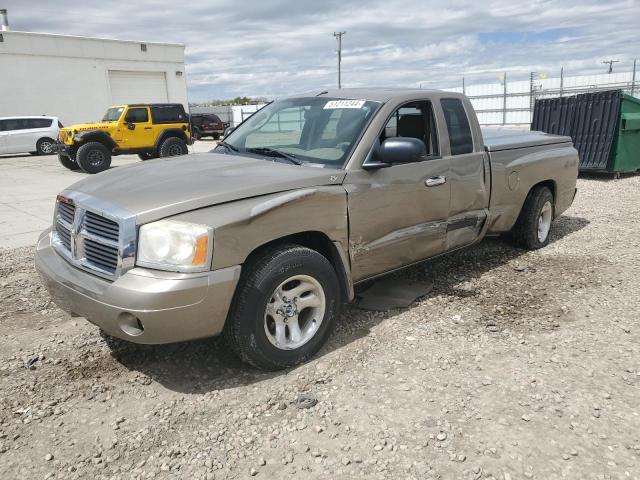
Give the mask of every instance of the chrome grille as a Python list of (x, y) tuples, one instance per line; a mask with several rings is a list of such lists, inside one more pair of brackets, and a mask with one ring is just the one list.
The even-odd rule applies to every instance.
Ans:
[(75, 213), (75, 205), (71, 204), (60, 201), (58, 207), (58, 213), (61, 219), (65, 221), (69, 226), (72, 225)]
[(103, 237), (113, 241), (117, 242), (119, 237), (119, 227), (118, 223), (114, 221), (89, 211), (87, 211), (85, 217), (84, 227), (90, 234)]
[(56, 228), (56, 230), (59, 236), (61, 242), (66, 249), (70, 252), (71, 250), (71, 235), (70, 230), (69, 230), (64, 226), (59, 223)]
[(92, 263), (99, 266), (105, 270), (111, 272), (115, 272), (118, 262), (118, 248), (113, 246), (106, 245), (92, 239), (86, 238), (83, 245), (84, 249), (84, 253), (87, 260)]
[(64, 196), (59, 196), (56, 206), (52, 244), (56, 251), (72, 264), (104, 278), (113, 279), (133, 266), (135, 257), (135, 217), (127, 211), (115, 206), (106, 204), (85, 194), (71, 192)]

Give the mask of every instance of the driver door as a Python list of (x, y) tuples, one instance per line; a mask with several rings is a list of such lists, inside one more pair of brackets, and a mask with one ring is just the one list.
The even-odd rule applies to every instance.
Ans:
[(119, 126), (122, 137), (120, 149), (130, 149), (150, 147), (154, 145), (155, 141), (152, 125), (150, 119), (148, 107), (143, 106), (139, 107), (129, 107), (124, 116), (123, 124)]
[(344, 183), (348, 193), (350, 251), (354, 281), (358, 281), (417, 262), (443, 252), (446, 244), (447, 222), (450, 204), (450, 185), (447, 181), (448, 162), (440, 156), (437, 130), (431, 103), (427, 101), (407, 103), (395, 111), (380, 135), (380, 141), (395, 136), (416, 138), (425, 142), (427, 156), (418, 162), (398, 164), (372, 171), (361, 170), (349, 172)]

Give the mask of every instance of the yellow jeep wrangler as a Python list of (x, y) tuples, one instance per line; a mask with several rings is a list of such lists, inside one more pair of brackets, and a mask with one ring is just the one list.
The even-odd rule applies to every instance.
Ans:
[(60, 129), (57, 143), (54, 148), (58, 155), (60, 163), (67, 168), (73, 170), (80, 169), (87, 173), (98, 173), (109, 168), (112, 156), (124, 154), (137, 154), (142, 160), (187, 154), (187, 146), (191, 141), (188, 116), (182, 104), (131, 104), (110, 107), (100, 123), (74, 125)]

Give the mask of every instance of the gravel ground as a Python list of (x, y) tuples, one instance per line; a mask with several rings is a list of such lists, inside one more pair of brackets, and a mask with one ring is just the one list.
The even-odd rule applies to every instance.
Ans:
[(640, 176), (619, 180), (581, 179), (575, 205), (555, 223), (551, 245), (537, 252), (518, 251), (501, 239), (489, 239), (475, 247), (402, 272), (399, 277), (434, 281), (434, 290), (409, 308), (382, 313), (346, 308), (328, 344), (314, 360), (294, 370), (265, 374), (242, 365), (217, 339), (165, 346), (145, 347), (125, 345), (112, 354), (96, 328), (80, 318), (70, 318), (51, 304), (34, 271), (32, 249), (0, 250), (0, 479), (87, 478), (326, 478), (599, 479), (640, 478), (640, 395), (639, 258)]

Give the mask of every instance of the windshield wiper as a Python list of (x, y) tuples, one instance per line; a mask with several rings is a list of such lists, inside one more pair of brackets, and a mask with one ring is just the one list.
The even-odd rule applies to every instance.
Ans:
[(296, 165), (303, 165), (303, 162), (297, 159), (295, 155), (278, 150), (267, 147), (257, 147), (255, 148), (246, 148), (245, 150), (252, 153), (265, 154), (265, 155), (277, 157), (285, 159)]
[(217, 147), (218, 146), (222, 146), (232, 151), (237, 152), (239, 151), (238, 148), (228, 143), (223, 141), (223, 142), (218, 143)]

